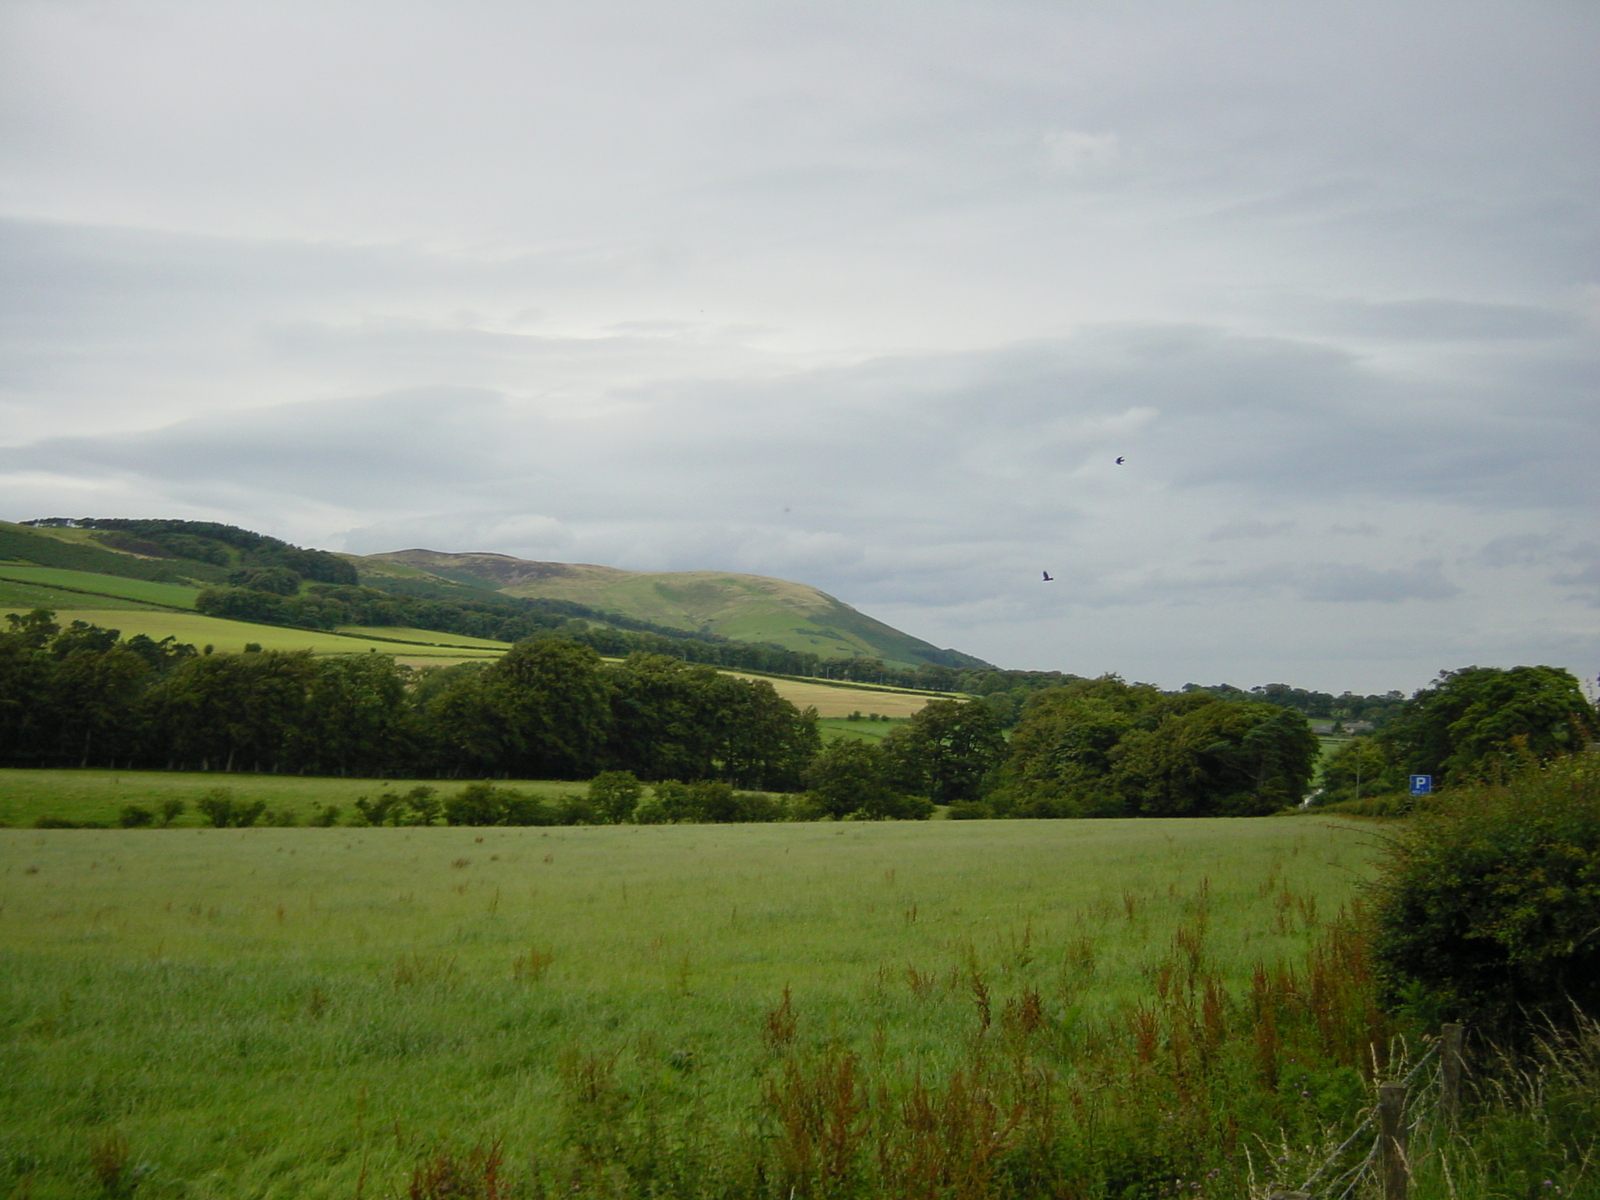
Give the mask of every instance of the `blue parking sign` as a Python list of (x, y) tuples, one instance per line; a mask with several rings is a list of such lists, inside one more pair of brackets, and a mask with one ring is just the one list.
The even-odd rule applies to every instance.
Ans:
[(1417, 796), (1429, 795), (1432, 791), (1433, 776), (1425, 774), (1417, 774), (1409, 776), (1410, 794)]

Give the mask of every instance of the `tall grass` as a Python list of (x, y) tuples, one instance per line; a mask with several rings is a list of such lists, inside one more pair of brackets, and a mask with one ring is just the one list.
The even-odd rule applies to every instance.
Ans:
[[(1333, 821), (956, 822), (952, 823), (690, 827), (0, 831), (0, 1195), (185, 1197), (862, 1196), (1236, 1197), (1300, 1183), (1359, 1120), (1376, 1079), (1412, 1052), (1370, 1005), (1362, 939), (1333, 916), (1352, 901), (1372, 854), (1361, 833)], [(1538, 1085), (1555, 1147), (1582, 1105), (1549, 1106), (1554, 1065)], [(1448, 1161), (1459, 1196), (1476, 1159)], [(1585, 1186), (1576, 1165), (1559, 1186)]]
[[(90, 1194), (90, 1146), (106, 1136), (125, 1138), (141, 1194), (354, 1196), (394, 1194), (420, 1162), (499, 1144), (506, 1181), (618, 1174), (617, 1147), (675, 1178), (743, 1180), (778, 1169), (748, 1156), (779, 1128), (765, 1089), (831, 1055), (849, 1058), (874, 1097), (921, 1079), (947, 1106), (952, 1078), (987, 1080), (1002, 1059), (992, 1049), (1016, 1029), (1057, 1057), (1126, 1035), (1128, 1008), (1152, 991), (1178, 928), (1205, 911), (1206, 968), (1230, 994), (1248, 988), (1251, 963), (1298, 960), (1316, 929), (1304, 906), (1278, 906), (1284, 886), (1332, 913), (1352, 893), (1369, 855), (1358, 834), (1299, 822), (997, 822), (691, 827), (0, 831), (0, 1016), (6, 1068), (0, 1088), (0, 1196), (29, 1178), (33, 1196)], [(975, 1034), (985, 994), (989, 1032)]]

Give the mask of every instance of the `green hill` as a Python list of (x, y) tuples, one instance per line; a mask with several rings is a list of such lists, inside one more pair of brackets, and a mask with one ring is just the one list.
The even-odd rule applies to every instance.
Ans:
[(365, 583), (382, 587), (385, 577), (416, 580), (430, 576), (459, 585), (488, 589), (513, 597), (567, 600), (675, 629), (716, 634), (739, 641), (768, 643), (829, 658), (875, 658), (894, 665), (989, 666), (981, 660), (952, 650), (944, 650), (875, 619), (810, 586), (765, 576), (706, 571), (649, 573), (592, 565), (528, 561), (494, 553), (451, 553), (414, 549), (352, 558)]
[(985, 661), (934, 645), (889, 626), (812, 587), (776, 578), (714, 571), (646, 573), (594, 565), (529, 561), (495, 553), (448, 553), (419, 549), (359, 556), (304, 549), (250, 531), (209, 521), (54, 518), (24, 525), (0, 521), (0, 598), (8, 604), (54, 607), (192, 607), (199, 589), (214, 587), (252, 569), (289, 568), (304, 579), (375, 587), (395, 594), (481, 606), (487, 601), (506, 607), (511, 599), (559, 602), (585, 606), (568, 614), (666, 633), (711, 634), (742, 643), (763, 644), (834, 660), (879, 660), (892, 667), (990, 667)]

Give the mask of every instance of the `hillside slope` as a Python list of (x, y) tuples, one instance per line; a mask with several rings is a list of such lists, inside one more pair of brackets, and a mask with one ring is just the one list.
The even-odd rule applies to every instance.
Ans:
[(763, 642), (832, 658), (875, 658), (898, 665), (988, 666), (980, 660), (953, 650), (944, 650), (875, 619), (812, 587), (771, 577), (710, 571), (647, 573), (594, 565), (539, 562), (490, 553), (453, 553), (414, 549), (352, 558), (363, 578), (377, 584), (387, 575), (404, 577), (422, 573), (519, 597), (568, 600), (673, 628), (717, 634), (740, 641)]

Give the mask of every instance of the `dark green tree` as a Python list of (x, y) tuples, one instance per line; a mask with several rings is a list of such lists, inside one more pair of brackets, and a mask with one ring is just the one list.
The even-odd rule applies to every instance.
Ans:
[(1362, 736), (1350, 739), (1337, 747), (1323, 762), (1317, 804), (1328, 804), (1373, 797), (1402, 790), (1406, 785), (1405, 773), (1384, 741), (1376, 737)]
[(897, 790), (891, 781), (891, 764), (881, 747), (852, 738), (840, 738), (824, 746), (805, 772), (808, 799), (814, 808), (824, 815), (836, 818), (855, 817), (870, 819), (926, 819), (933, 811), (933, 804), (925, 798), (909, 796)]
[(555, 638), (521, 642), (482, 672), (458, 676), (428, 709), (446, 753), (460, 757), (470, 769), (528, 778), (588, 779), (600, 768), (611, 717), (609, 680), (599, 655), (590, 648)]
[[(107, 758), (128, 754), (135, 749), (138, 704), (152, 670), (141, 656), (115, 645), (103, 650), (79, 648), (67, 653), (56, 665), (44, 694), (58, 756), (68, 761), (76, 760), (80, 767), (88, 766), (92, 756)], [(79, 644), (91, 639), (77, 637)]]
[(1215, 700), (1202, 692), (1162, 701), (1144, 714), (1145, 727), (1131, 732), (1115, 747), (1110, 785), (1122, 797), (1129, 816), (1263, 816), (1300, 801), (1308, 789), (1321, 748), (1301, 713), (1256, 702)]
[(299, 591), (302, 580), (294, 571), (282, 566), (252, 566), (235, 570), (228, 575), (227, 581), (230, 586), (264, 592), (282, 596), (293, 596)]
[(59, 631), (47, 613), (42, 623), (31, 624), (11, 613), (8, 632), (0, 633), (0, 759), (15, 765), (38, 763), (44, 751), (50, 725), (42, 702), (55, 669), (55, 662), (43, 648), (51, 634), (45, 630)]
[(54, 621), (55, 611), (39, 608), (24, 614), (8, 613), (6, 617), (7, 627), (6, 634), (26, 649), (43, 649), (60, 631), (60, 626)]
[(1473, 667), (1443, 673), (1432, 685), (1417, 692), (1380, 734), (1403, 774), (1431, 774), (1439, 784), (1457, 784), (1514, 771), (1529, 761), (1542, 761), (1579, 750), (1596, 734), (1596, 714), (1573, 675), (1564, 669), (1546, 666), (1521, 666), (1509, 669)]
[(1109, 784), (1114, 752), (1124, 737), (1139, 727), (1143, 715), (1160, 703), (1163, 695), (1150, 685), (1130, 685), (1113, 675), (1033, 692), (1009, 743), (996, 802), (997, 810), (1017, 816), (1114, 816), (1124, 812), (1124, 798)]
[(994, 709), (981, 701), (931, 701), (885, 740), (882, 748), (888, 761), (891, 781), (904, 793), (923, 795), (939, 805), (979, 799), (986, 780), (1006, 754), (1006, 743)]
[(371, 653), (363, 655), (339, 656), (315, 660), (306, 698), (305, 719), (297, 731), (294, 757), (298, 762), (315, 764), (316, 769), (344, 776), (352, 771), (378, 775), (410, 758), (415, 736), (406, 703), (406, 687), (409, 670), (387, 655)]
[(169, 755), (180, 764), (197, 765), (202, 769), (273, 768), (284, 764), (305, 721), (306, 700), (316, 668), (309, 652), (267, 652), (244, 655), (214, 654), (187, 659), (150, 690), (148, 700), (154, 721), (164, 733)]

